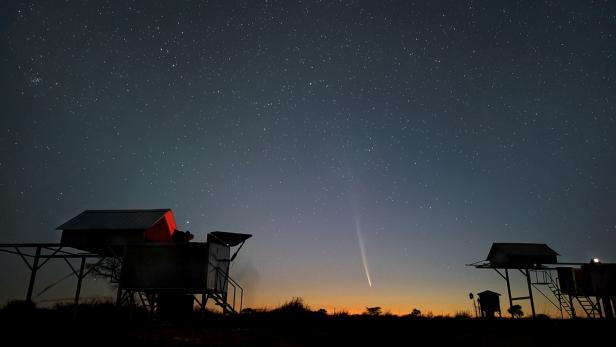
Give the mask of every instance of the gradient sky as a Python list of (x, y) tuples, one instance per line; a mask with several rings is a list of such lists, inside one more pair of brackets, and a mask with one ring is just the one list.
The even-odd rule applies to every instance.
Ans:
[[(425, 312), (452, 312), (472, 309), (467, 294), (489, 289), (506, 294), (504, 282), (493, 272), (463, 266), (485, 258), (492, 242), (545, 242), (561, 254), (561, 261), (616, 260), (616, 2), (610, 1), (300, 1), (224, 1), (217, 1), (21, 1), (3, 1), (0, 7), (0, 205), (2, 212), (1, 242), (58, 242), (60, 234), (54, 228), (85, 209), (172, 208), (180, 229), (192, 231), (200, 241), (212, 230), (252, 233), (231, 272), (246, 287), (248, 307), (273, 307), (297, 295), (313, 307), (360, 312), (367, 306), (380, 306), (395, 313), (407, 313), (416, 307)], [(26, 267), (16, 258), (0, 254), (0, 302), (25, 296)], [(43, 272), (38, 289), (69, 271), (61, 264)], [(83, 296), (110, 295), (101, 281), (88, 280)], [(45, 294), (48, 299), (72, 296), (73, 281)], [(368, 286), (358, 236), (362, 236), (372, 287)], [(539, 313), (548, 305), (539, 302)]]

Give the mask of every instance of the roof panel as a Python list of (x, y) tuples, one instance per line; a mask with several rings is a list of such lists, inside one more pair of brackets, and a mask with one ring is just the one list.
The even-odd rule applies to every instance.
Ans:
[(508, 255), (523, 256), (555, 256), (559, 254), (545, 244), (535, 243), (493, 243), (487, 258), (487, 260), (491, 260), (495, 253), (499, 253)]
[(218, 231), (214, 231), (209, 234), (218, 240), (222, 242), (230, 247), (236, 246), (253, 236), (249, 234), (234, 233)]
[(131, 230), (148, 229), (164, 216), (166, 212), (171, 211), (171, 209), (151, 209), (147, 210), (86, 210), (70, 220), (59, 226), (55, 229), (62, 230)]
[(491, 295), (496, 295), (501, 296), (501, 294), (490, 290), (487, 290), (477, 293), (477, 295), (486, 295), (484, 294)]

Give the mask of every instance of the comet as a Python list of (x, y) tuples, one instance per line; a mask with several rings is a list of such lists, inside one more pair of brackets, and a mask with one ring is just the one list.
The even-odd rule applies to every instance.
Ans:
[[(359, 249), (360, 249), (361, 257), (365, 274), (369, 287), (372, 287), (372, 282), (369, 269), (366, 253), (362, 230), (362, 226), (357, 199), (357, 191), (354, 187), (356, 183), (354, 172), (349, 162), (343, 160), (347, 175), (348, 183), (348, 189), (355, 227), (355, 231), (357, 236)], [(345, 153), (344, 158), (348, 158), (350, 154)], [(347, 146), (343, 145), (342, 147), (344, 150)]]
[(353, 205), (353, 212), (354, 216), (355, 228), (356, 233), (362, 261), (365, 273), (369, 286), (372, 287), (372, 283), (368, 264), (363, 237), (362, 229), (361, 224), (361, 218), (360, 220), (358, 209), (355, 203)]

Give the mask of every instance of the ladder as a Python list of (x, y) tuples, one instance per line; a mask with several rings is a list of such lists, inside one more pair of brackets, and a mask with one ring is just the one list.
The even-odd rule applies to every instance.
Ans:
[[(570, 317), (574, 317), (575, 313), (573, 308), (572, 308), (567, 296), (561, 293), (556, 280), (548, 270), (534, 270), (535, 277), (533, 282), (532, 280), (532, 284), (551, 304), (558, 309), (561, 314), (561, 317), (563, 317), (563, 311)], [(548, 296), (544, 294), (538, 286), (547, 286), (552, 294), (556, 299), (557, 303), (551, 300)]]

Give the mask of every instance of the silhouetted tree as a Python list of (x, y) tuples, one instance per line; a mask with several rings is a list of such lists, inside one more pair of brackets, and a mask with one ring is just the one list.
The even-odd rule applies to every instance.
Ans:
[(410, 316), (415, 317), (420, 317), (421, 315), (421, 311), (419, 309), (415, 308), (414, 308), (410, 314)]
[(101, 262), (97, 264), (89, 264), (88, 267), (91, 275), (98, 278), (105, 279), (109, 280), (112, 287), (116, 287), (119, 282), (121, 273), (121, 261), (119, 258), (109, 257), (111, 258), (106, 258)]
[(524, 314), (520, 305), (512, 305), (507, 311), (515, 318), (520, 318), (525, 315)]
[(366, 314), (372, 316), (379, 316), (382, 312), (382, 308), (378, 306), (374, 307), (366, 307)]

